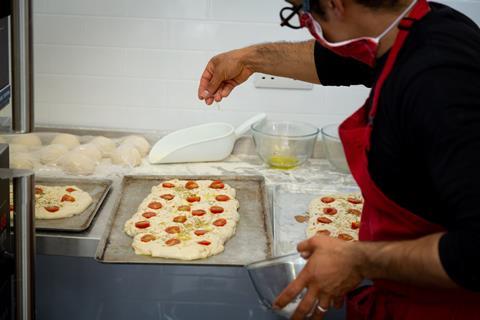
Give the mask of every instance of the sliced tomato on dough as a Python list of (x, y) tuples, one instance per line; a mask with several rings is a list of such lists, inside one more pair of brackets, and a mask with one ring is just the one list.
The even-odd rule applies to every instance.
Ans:
[(338, 236), (338, 240), (339, 239), (346, 241), (352, 241), (354, 238), (351, 236), (347, 234), (341, 233), (343, 234), (339, 234)]
[(141, 237), (141, 241), (144, 242), (148, 242), (156, 240), (156, 237), (155, 236), (150, 234), (146, 234)]
[(162, 204), (159, 202), (155, 201), (148, 203), (148, 207), (151, 209), (157, 210), (162, 208)]
[(321, 223), (328, 224), (332, 222), (332, 220), (326, 217), (318, 217), (317, 220), (317, 222)]
[(210, 207), (210, 212), (214, 214), (219, 214), (224, 212), (224, 208), (220, 206), (214, 206)]
[(323, 208), (323, 213), (329, 215), (333, 215), (337, 214), (337, 209), (329, 207), (325, 207), (327, 208)]
[(145, 212), (141, 215), (144, 217), (148, 219), (149, 219), (157, 215), (155, 212), (154, 212), (149, 211)]
[(72, 193), (70, 192), (78, 191), (74, 188), (69, 187), (69, 188), (66, 189), (66, 191)]
[(164, 194), (160, 196), (162, 199), (167, 200), (171, 200), (175, 198), (175, 195), (169, 194)]
[(165, 229), (165, 233), (166, 232), (170, 234), (180, 233), (180, 228), (177, 226), (170, 226)]
[(331, 203), (335, 201), (335, 198), (331, 197), (322, 197), (321, 200), (323, 203)]
[(223, 189), (225, 187), (224, 183), (220, 180), (216, 180), (212, 182), (209, 187), (213, 189)]
[(48, 206), (43, 208), (45, 209), (45, 210), (49, 212), (56, 212), (60, 210), (60, 207), (56, 206)]
[(322, 234), (320, 235), (330, 236), (331, 232), (328, 230), (320, 230), (315, 233), (317, 234)]
[(199, 202), (201, 200), (200, 196), (192, 195), (190, 197), (189, 195), (186, 199), (187, 201), (191, 203), (195, 202)]
[(35, 194), (38, 195), (42, 195), (44, 192), (42, 188), (36, 187), (35, 188)]
[(227, 195), (217, 195), (215, 198), (216, 200), (222, 202), (231, 200), (229, 199), (231, 198)]
[(61, 201), (62, 202), (75, 202), (75, 198), (72, 196), (66, 194), (62, 196)]
[(359, 229), (360, 225), (360, 222), (355, 222), (355, 221), (351, 223), (351, 228), (355, 230), (355, 229)]
[(218, 219), (213, 222), (213, 226), (214, 225), (218, 227), (225, 226), (227, 224), (227, 220), (222, 218), (220, 219)]
[(185, 211), (187, 212), (191, 210), (191, 207), (188, 205), (182, 205), (178, 207), (177, 210), (180, 211)]
[(175, 186), (173, 183), (165, 182), (162, 184), (162, 187), (167, 188), (174, 188)]
[(150, 222), (146, 221), (139, 221), (135, 223), (135, 227), (140, 229), (144, 229), (150, 227)]
[(181, 241), (179, 239), (173, 238), (172, 239), (166, 240), (165, 243), (167, 246), (173, 246), (181, 243)]
[(361, 211), (357, 209), (355, 209), (351, 208), (346, 211), (350, 214), (356, 215), (354, 216), (359, 216), (361, 215)]
[(204, 235), (209, 232), (206, 230), (195, 230), (194, 233), (195, 235), (200, 236)]
[(177, 216), (173, 218), (173, 221), (177, 223), (185, 223), (187, 221), (187, 217), (185, 216)]
[(194, 181), (188, 181), (187, 183), (186, 181), (185, 188), (190, 190), (198, 188), (200, 186)]
[(202, 240), (204, 241), (198, 241), (197, 243), (201, 245), (207, 246), (211, 244), (211, 242), (206, 240)]
[(357, 198), (353, 197), (350, 197), (346, 200), (349, 200), (347, 201), (353, 204), (361, 204), (363, 202), (362, 199)]
[(192, 211), (192, 216), (202, 216), (206, 214), (206, 211), (202, 209), (197, 209)]

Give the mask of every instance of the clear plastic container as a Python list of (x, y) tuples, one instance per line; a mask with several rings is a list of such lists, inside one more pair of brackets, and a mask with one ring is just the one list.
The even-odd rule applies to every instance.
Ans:
[(342, 143), (340, 139), (338, 130), (340, 126), (337, 124), (333, 124), (325, 126), (321, 129), (322, 138), (324, 146), (325, 155), (328, 160), (339, 172), (346, 173), (350, 173), (350, 171), (346, 159)]

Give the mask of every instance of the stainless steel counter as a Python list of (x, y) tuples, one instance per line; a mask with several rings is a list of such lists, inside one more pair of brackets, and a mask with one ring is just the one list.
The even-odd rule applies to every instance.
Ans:
[[(89, 229), (85, 232), (79, 233), (45, 232), (37, 231), (37, 253), (42, 254), (81, 257), (94, 257), (99, 240), (104, 232), (109, 218), (120, 195), (120, 186), (123, 176), (128, 174), (137, 175), (236, 175), (261, 175), (265, 176), (267, 184), (270, 188), (275, 185), (282, 185), (312, 188), (331, 185), (342, 185), (351, 186), (355, 184), (351, 176), (339, 173), (323, 158), (322, 144), (318, 142), (315, 149), (314, 157), (301, 167), (287, 171), (267, 168), (256, 155), (251, 137), (246, 136), (238, 140), (231, 156), (224, 161), (220, 162), (181, 164), (173, 164), (151, 165), (145, 159), (140, 167), (132, 168), (117, 168), (102, 170), (93, 177), (110, 179), (114, 182), (110, 193)], [(113, 138), (129, 134), (126, 132), (103, 131), (87, 129), (72, 129), (68, 130), (55, 128), (43, 128), (38, 131), (59, 131), (82, 135), (95, 135), (99, 134)], [(151, 133), (142, 133), (153, 143), (163, 134), (150, 132)], [(58, 172), (39, 172), (38, 177), (58, 176)]]
[(234, 175), (238, 174), (253, 175), (261, 175), (265, 176), (267, 183), (270, 187), (274, 185), (287, 185), (300, 187), (313, 188), (335, 184), (355, 185), (351, 176), (335, 172), (329, 163), (323, 159), (311, 159), (302, 167), (292, 170), (286, 171), (271, 169), (264, 166), (256, 156), (250, 155), (233, 155), (223, 162), (161, 165), (152, 165), (145, 163), (142, 166), (121, 172), (117, 172), (104, 177), (114, 181), (112, 190), (94, 221), (90, 229), (82, 233), (71, 233), (37, 232), (37, 252), (41, 254), (87, 257), (93, 257), (95, 253), (99, 240), (105, 230), (110, 215), (113, 211), (115, 203), (120, 196), (119, 192), (122, 174), (141, 174), (150, 175), (154, 174), (165, 175)]

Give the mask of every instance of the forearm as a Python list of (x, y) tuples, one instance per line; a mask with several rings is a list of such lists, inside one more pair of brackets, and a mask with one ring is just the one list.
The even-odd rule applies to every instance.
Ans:
[(438, 233), (414, 240), (385, 242), (359, 242), (354, 246), (359, 255), (359, 263), (358, 268), (363, 277), (374, 280), (379, 279), (385, 279), (414, 284), (418, 286), (443, 287), (452, 288), (457, 286), (447, 275), (441, 264), (438, 251), (438, 244), (442, 234)]
[(318, 84), (320, 83), (316, 72), (314, 56), (314, 46), (315, 40), (301, 42), (281, 42), (261, 44), (254, 45), (240, 50), (241, 51), (244, 63), (248, 68), (254, 72), (266, 73), (267, 74), (295, 79)]

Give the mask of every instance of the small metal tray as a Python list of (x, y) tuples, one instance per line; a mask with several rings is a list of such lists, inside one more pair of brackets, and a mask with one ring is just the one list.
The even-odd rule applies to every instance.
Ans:
[[(243, 266), (252, 262), (272, 257), (272, 224), (271, 213), (269, 209), (268, 196), (264, 177), (260, 176), (125, 176), (122, 183), (121, 196), (111, 217), (97, 248), (96, 259), (101, 262), (110, 263), (157, 264), (209, 265), (230, 266)], [(226, 243), (224, 252), (206, 259), (187, 261), (171, 259), (154, 258), (135, 254), (131, 246), (132, 240), (123, 230), (125, 222), (136, 212), (139, 205), (150, 192), (152, 187), (162, 181), (176, 178), (186, 180), (202, 180), (206, 179), (213, 180), (219, 179), (236, 189), (237, 197), (240, 204), (239, 212), (240, 216), (235, 235)]]
[(346, 194), (359, 193), (360, 191), (358, 187), (354, 185), (333, 185), (335, 184), (317, 188), (305, 187), (294, 185), (279, 185), (274, 188), (272, 196), (273, 210), (274, 239), (275, 239), (273, 250), (274, 256), (280, 256), (292, 253), (297, 252), (296, 248), (298, 243), (306, 239), (306, 235), (307, 221), (303, 223), (296, 221), (295, 216), (299, 215), (303, 215), (307, 213), (310, 202), (315, 198), (322, 195), (335, 194)]
[(104, 200), (110, 191), (112, 184), (112, 180), (102, 179), (70, 178), (44, 178), (40, 177), (36, 179), (36, 184), (51, 186), (73, 185), (77, 186), (84, 191), (90, 194), (92, 198), (92, 204), (80, 214), (71, 217), (59, 219), (36, 219), (35, 226), (37, 230), (48, 231), (56, 231), (79, 232), (87, 230), (90, 226), (95, 216), (99, 210)]

